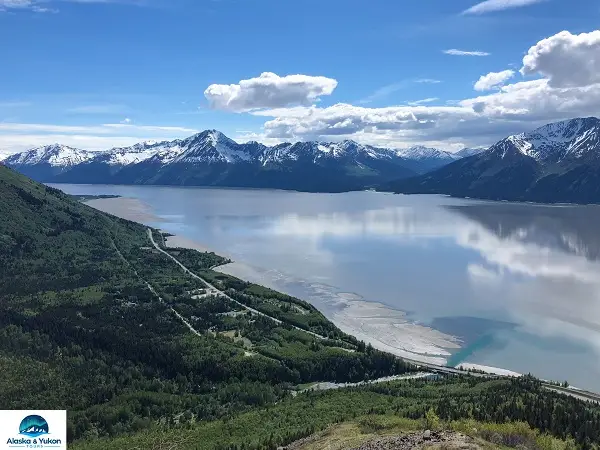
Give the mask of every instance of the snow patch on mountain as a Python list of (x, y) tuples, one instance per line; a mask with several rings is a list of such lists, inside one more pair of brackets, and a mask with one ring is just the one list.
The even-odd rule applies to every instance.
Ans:
[(179, 163), (216, 163), (220, 162), (227, 163), (250, 162), (256, 157), (249, 150), (255, 146), (247, 146), (237, 143), (220, 132), (216, 130), (208, 130), (181, 141), (181, 147), (183, 150), (180, 155), (174, 158), (172, 162)]
[(396, 150), (396, 154), (404, 158), (415, 160), (436, 159), (452, 161), (460, 158), (456, 156), (457, 155), (448, 152), (433, 148), (422, 146), (414, 146), (409, 148)]
[(54, 144), (35, 148), (25, 152), (10, 156), (3, 161), (9, 165), (32, 165), (44, 163), (56, 167), (69, 167), (83, 163), (93, 158), (97, 153), (74, 148), (58, 144)]
[(596, 118), (578, 118), (549, 124), (527, 133), (511, 136), (507, 138), (520, 152), (535, 159), (539, 162), (546, 163), (557, 163), (570, 158), (576, 159), (584, 157), (591, 157), (596, 158), (600, 157), (600, 120)]

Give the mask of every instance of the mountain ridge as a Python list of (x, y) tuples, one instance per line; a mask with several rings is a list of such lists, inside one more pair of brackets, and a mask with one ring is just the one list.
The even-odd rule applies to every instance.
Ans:
[(482, 153), (456, 161), (427, 174), (382, 185), (379, 189), (410, 194), (445, 194), (461, 197), (470, 197), (497, 200), (528, 201), (548, 203), (600, 203), (600, 119), (593, 117), (585, 117), (550, 123), (529, 132), (509, 136), (501, 140)]
[(167, 141), (144, 141), (128, 147), (116, 147), (105, 151), (91, 152), (57, 144), (50, 146), (40, 147), (5, 158), (3, 164), (42, 182), (108, 184), (147, 184), (271, 188), (321, 192), (334, 192), (366, 189), (391, 180), (413, 176), (443, 166), (459, 157), (437, 149), (417, 146), (406, 149), (392, 149), (361, 144), (354, 141), (330, 142), (308, 141), (267, 146), (256, 142), (238, 143), (212, 128), (186, 138)]

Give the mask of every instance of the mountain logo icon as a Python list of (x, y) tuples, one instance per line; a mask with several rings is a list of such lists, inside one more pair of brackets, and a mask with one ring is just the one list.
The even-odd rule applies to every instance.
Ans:
[(44, 418), (38, 415), (29, 415), (22, 420), (19, 427), (19, 433), (26, 436), (31, 437), (36, 437), (50, 433), (49, 432), (48, 423)]

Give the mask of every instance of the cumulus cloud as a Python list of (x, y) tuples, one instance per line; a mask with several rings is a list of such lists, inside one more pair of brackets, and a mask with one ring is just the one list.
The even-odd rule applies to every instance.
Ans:
[(566, 30), (541, 41), (531, 47), (523, 60), (523, 67), (521, 71), (523, 75), (540, 74), (547, 78), (551, 87), (556, 88), (586, 87), (600, 82), (600, 29), (589, 33), (583, 33), (575, 36)]
[(481, 51), (471, 51), (455, 49), (450, 49), (448, 50), (444, 50), (443, 53), (454, 56), (473, 56), (482, 57), (491, 55), (492, 54), (487, 52)]
[(556, 89), (552, 87), (547, 79), (541, 79), (516, 83), (502, 87), (498, 93), (465, 100), (461, 102), (461, 106), (471, 108), (478, 113), (492, 119), (504, 119), (509, 118), (532, 122), (559, 120), (567, 118), (597, 114), (600, 104), (600, 84), (577, 88)]
[(239, 84), (224, 85), (214, 84), (209, 86), (204, 93), (212, 108), (236, 112), (245, 112), (265, 108), (276, 108), (297, 105), (309, 105), (319, 100), (320, 96), (331, 95), (338, 84), (336, 80), (322, 76), (295, 75), (281, 76), (266, 71), (258, 77), (240, 81)]
[(463, 12), (463, 14), (483, 14), (498, 11), (509, 9), (523, 7), (544, 1), (546, 0), (486, 0), (471, 7)]
[(480, 91), (487, 91), (499, 87), (515, 75), (515, 72), (512, 70), (506, 70), (499, 72), (492, 72), (485, 75), (481, 76), (474, 86), (475, 90)]
[(476, 119), (474, 111), (467, 107), (435, 106), (401, 106), (382, 108), (369, 108), (340, 103), (326, 108), (310, 107), (287, 109), (266, 110), (258, 112), (259, 115), (274, 117), (263, 125), (265, 138), (278, 138), (282, 140), (310, 140), (314, 139), (335, 140), (350, 138), (371, 143), (376, 145), (387, 144), (392, 140), (402, 137), (408, 142), (418, 137), (432, 141), (442, 132), (444, 138), (451, 137), (452, 132), (448, 133), (459, 120)]

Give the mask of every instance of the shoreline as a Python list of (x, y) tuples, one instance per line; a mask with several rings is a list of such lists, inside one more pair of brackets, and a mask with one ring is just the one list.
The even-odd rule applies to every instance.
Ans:
[[(338, 292), (332, 287), (300, 280), (291, 280), (296, 283), (305, 284), (307, 294), (301, 296), (287, 292), (287, 294), (303, 299), (314, 306), (342, 331), (366, 342), (376, 348), (399, 357), (428, 364), (446, 366), (452, 350), (461, 349), (461, 341), (454, 336), (448, 335), (429, 327), (410, 322), (403, 311), (393, 309), (383, 304), (365, 300), (360, 295), (343, 292)], [(128, 220), (159, 228), (161, 223), (169, 223), (168, 219), (156, 215), (150, 206), (137, 198), (125, 197), (91, 199), (82, 203), (106, 213)], [(215, 268), (217, 271), (234, 276), (243, 280), (284, 292), (282, 288), (264, 277), (264, 273), (273, 272), (265, 270), (262, 275), (258, 269), (242, 263), (234, 262)], [(165, 238), (167, 246), (171, 248), (187, 248), (203, 252), (212, 252), (227, 257), (226, 252), (217, 251), (204, 244), (180, 235), (172, 235)], [(464, 361), (458, 365), (484, 370), (482, 366)], [(515, 373), (505, 369), (485, 367), (499, 371)]]

